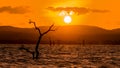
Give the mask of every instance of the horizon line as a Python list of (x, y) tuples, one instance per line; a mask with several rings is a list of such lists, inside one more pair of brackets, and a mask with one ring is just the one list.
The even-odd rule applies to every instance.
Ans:
[[(85, 26), (94, 27), (106, 30), (113, 30), (120, 29), (120, 28), (117, 28), (109, 29), (98, 26), (86, 25), (55, 25), (58, 26)], [(7, 25), (2, 25), (4, 26), (0, 26), (1, 27), (7, 27), (20, 28), (34, 28), (34, 26), (32, 27), (19, 27)], [(48, 27), (48, 25), (44, 26), (46, 25), (41, 25), (43, 26), (37, 26), (40, 27)], [(49, 24), (49, 26), (50, 26), (50, 25)]]

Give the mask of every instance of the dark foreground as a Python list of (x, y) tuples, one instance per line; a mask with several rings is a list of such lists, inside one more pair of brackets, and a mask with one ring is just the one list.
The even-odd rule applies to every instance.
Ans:
[[(120, 68), (120, 45), (83, 45), (51, 45), (52, 46), (48, 45), (41, 44), (41, 47), (39, 48), (41, 53), (41, 55), (38, 60), (32, 60), (32, 55), (23, 50), (19, 50), (22, 44), (0, 44), (0, 68)], [(30, 44), (32, 45), (25, 44), (25, 47), (31, 50), (34, 50), (34, 45)]]

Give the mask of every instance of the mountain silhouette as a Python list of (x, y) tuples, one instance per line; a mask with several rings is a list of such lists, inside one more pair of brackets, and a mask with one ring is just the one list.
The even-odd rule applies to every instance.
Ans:
[[(120, 29), (118, 28), (119, 29), (108, 30), (98, 27), (94, 26), (80, 25), (72, 25), (70, 26), (55, 26), (57, 29), (54, 31), (49, 33), (45, 36), (43, 38), (41, 43), (49, 43), (49, 38), (56, 43), (63, 43), (76, 44), (74, 43), (78, 44), (82, 44), (82, 43), (84, 40), (86, 44), (120, 44)], [(9, 26), (0, 26), (0, 43), (23, 43), (21, 44), (26, 43), (36, 43), (38, 39), (38, 35), (39, 35), (37, 31), (33, 28), (20, 28)], [(43, 33), (47, 28), (48, 30), (48, 26), (42, 26), (38, 28), (42, 29), (41, 30)]]

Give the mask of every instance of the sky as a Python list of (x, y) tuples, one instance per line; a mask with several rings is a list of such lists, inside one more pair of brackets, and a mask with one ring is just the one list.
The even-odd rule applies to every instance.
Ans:
[[(62, 26), (67, 25), (85, 25), (96, 26), (107, 29), (111, 29), (120, 28), (120, 10), (119, 8), (120, 4), (120, 0), (0, 0), (0, 26), (11, 26), (24, 28), (33, 27), (33, 25), (29, 24), (29, 19), (36, 22), (37, 26), (46, 26), (53, 24)], [(71, 23), (67, 24), (64, 21), (64, 17), (66, 16), (69, 15), (72, 19)]]

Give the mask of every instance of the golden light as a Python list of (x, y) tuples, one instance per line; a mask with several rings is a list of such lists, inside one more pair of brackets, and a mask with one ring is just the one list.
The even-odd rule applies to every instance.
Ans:
[(59, 16), (64, 16), (69, 14), (65, 11), (61, 11), (59, 14)]
[(64, 22), (68, 24), (72, 21), (71, 17), (69, 16), (65, 16), (64, 18)]
[(73, 15), (75, 13), (72, 11), (70, 11), (69, 15)]

